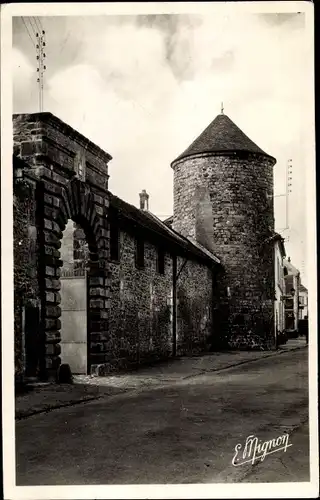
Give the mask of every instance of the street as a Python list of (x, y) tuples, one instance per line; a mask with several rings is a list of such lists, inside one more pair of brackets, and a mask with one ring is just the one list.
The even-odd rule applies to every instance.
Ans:
[[(308, 352), (305, 348), (257, 360), (224, 370), (195, 375), (183, 380), (161, 386), (136, 390), (29, 417), (16, 423), (17, 465), (17, 485), (133, 484), (245, 482), (309, 481), (308, 392)], [(232, 464), (235, 447), (238, 443), (244, 443), (248, 435), (255, 435), (262, 441), (274, 439), (289, 432), (291, 446), (286, 452), (280, 451), (266, 457), (264, 461), (253, 466), (249, 463), (235, 468)]]

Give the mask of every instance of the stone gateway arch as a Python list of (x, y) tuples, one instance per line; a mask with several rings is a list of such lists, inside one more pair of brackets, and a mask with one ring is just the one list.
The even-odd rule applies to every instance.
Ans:
[(62, 235), (70, 218), (83, 229), (89, 247), (87, 320), (88, 356), (88, 372), (94, 370), (95, 366), (105, 361), (105, 355), (109, 282), (108, 277), (108, 227), (107, 220), (108, 198), (107, 194), (108, 182), (108, 163), (111, 157), (89, 141), (49, 113), (14, 116), (14, 152), (27, 164), (27, 173), (32, 173), (38, 181), (34, 194), (37, 206), (36, 219), (38, 238), (37, 242), (39, 290), (41, 304), (40, 321), (39, 363), (38, 370), (41, 374), (48, 376), (55, 373), (60, 363), (61, 318), (61, 268), (63, 264), (60, 251)]

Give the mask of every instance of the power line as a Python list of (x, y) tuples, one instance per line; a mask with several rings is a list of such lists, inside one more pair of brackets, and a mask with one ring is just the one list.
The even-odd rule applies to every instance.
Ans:
[(34, 18), (31, 18), (29, 16), (28, 21), (29, 19), (29, 23), (34, 34), (34, 36), (36, 36), (38, 29), (36, 24), (35, 26), (37, 27), (34, 27), (34, 25), (32, 21), (30, 20)]
[(38, 16), (37, 19), (40, 26), (41, 30), (44, 30), (41, 20)]
[(36, 27), (37, 31), (40, 31), (38, 32), (42, 31), (42, 27), (40, 21), (39, 22), (39, 18), (35, 17), (32, 17), (33, 20)]
[(68, 31), (68, 32), (64, 39), (60, 48), (59, 55), (61, 54), (63, 49), (64, 49), (66, 43), (70, 35), (70, 31)]
[(33, 16), (32, 18), (36, 26), (38, 31), (40, 31), (40, 26), (38, 24), (37, 17), (35, 17)]
[(27, 32), (32, 44), (33, 44), (34, 48), (35, 46), (35, 44), (33, 40), (29, 30), (25, 21), (23, 17), (22, 16), (22, 21), (25, 27)]

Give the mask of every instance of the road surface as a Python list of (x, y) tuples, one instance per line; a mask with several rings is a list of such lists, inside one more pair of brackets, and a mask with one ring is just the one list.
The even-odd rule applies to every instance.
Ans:
[[(309, 481), (308, 422), (308, 362), (307, 349), (300, 349), (245, 364), (219, 372), (210, 372), (159, 387), (138, 390), (29, 417), (16, 423), (17, 463), (17, 485), (144, 484), (211, 483), (269, 481)], [(255, 435), (262, 441), (276, 438), (289, 431), (291, 447), (285, 452), (280, 451), (265, 458), (264, 462), (254, 466), (247, 464), (236, 467), (232, 465), (235, 446), (244, 442), (249, 435)]]

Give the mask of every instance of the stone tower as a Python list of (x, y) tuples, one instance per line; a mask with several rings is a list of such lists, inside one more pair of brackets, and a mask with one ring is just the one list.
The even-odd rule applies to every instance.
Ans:
[(214, 309), (216, 329), (213, 333), (213, 343), (218, 347), (269, 349), (274, 346), (273, 314), (274, 304), (274, 252), (272, 243), (274, 234), (273, 191), (273, 170), (276, 160), (264, 152), (255, 144), (224, 114), (219, 114), (203, 132), (171, 165), (174, 171), (174, 205), (173, 228), (185, 236), (196, 240), (216, 255), (222, 263), (222, 269), (215, 287)]

